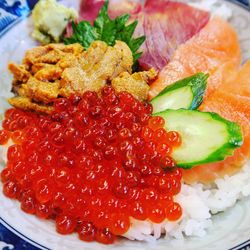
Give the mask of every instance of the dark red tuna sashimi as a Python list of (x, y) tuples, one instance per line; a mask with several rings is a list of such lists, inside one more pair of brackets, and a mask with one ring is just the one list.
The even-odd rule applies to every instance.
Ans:
[[(141, 2), (128, 0), (123, 1), (111, 0), (109, 6), (109, 14), (112, 18), (125, 13), (131, 13), (131, 21), (137, 19), (139, 22), (135, 34), (137, 36), (146, 35), (146, 40), (141, 49), (144, 53), (139, 60), (141, 68), (148, 69), (152, 67), (160, 70), (169, 62), (174, 52), (180, 44), (184, 43), (201, 30), (207, 23), (210, 17), (209, 13), (205, 11), (199, 10), (183, 3), (166, 0), (146, 0), (144, 6)], [(80, 12), (81, 19), (92, 21), (95, 19), (104, 1), (90, 0), (82, 0)]]

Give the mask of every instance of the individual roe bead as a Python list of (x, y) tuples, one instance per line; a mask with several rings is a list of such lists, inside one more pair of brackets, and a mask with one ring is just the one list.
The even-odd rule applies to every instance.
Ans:
[(181, 138), (178, 132), (174, 131), (169, 131), (167, 134), (167, 141), (169, 144), (175, 146), (173, 147), (177, 147), (181, 145)]
[(163, 222), (166, 217), (165, 211), (164, 207), (158, 204), (154, 204), (153, 206), (149, 208), (149, 218), (152, 222), (156, 223), (160, 223)]
[(31, 121), (32, 123), (32, 119), (26, 116), (19, 116), (17, 119), (17, 127), (20, 129), (24, 129)]
[(142, 130), (141, 134), (142, 132), (142, 137), (147, 141), (148, 141), (152, 140), (153, 136), (153, 130), (151, 128), (147, 127), (143, 127)]
[(144, 103), (145, 111), (146, 113), (150, 115), (152, 114), (153, 110), (153, 106), (150, 102), (146, 102)]
[(7, 153), (7, 157), (8, 161), (14, 161), (21, 160), (23, 157), (22, 147), (19, 145), (15, 145), (15, 144), (11, 146), (8, 149)]
[(103, 86), (101, 93), (103, 97), (107, 96), (114, 93), (114, 89), (110, 86), (105, 86), (104, 88)]
[(180, 192), (181, 188), (181, 183), (178, 179), (174, 178), (171, 178), (172, 193), (174, 195), (176, 195)]
[(104, 150), (104, 155), (106, 159), (111, 160), (115, 158), (118, 154), (118, 151), (116, 147), (109, 145), (111, 146), (107, 146)]
[(159, 128), (154, 131), (154, 136), (153, 136), (155, 141), (160, 142), (158, 143), (163, 143), (167, 141), (168, 135), (165, 129), (163, 128)]
[(170, 170), (171, 171), (170, 174), (172, 178), (175, 178), (180, 181), (182, 178), (182, 170), (179, 168), (175, 168)]
[(156, 151), (157, 149), (157, 153), (158, 152), (164, 156), (169, 155), (172, 151), (172, 149), (168, 144), (164, 143), (159, 143), (157, 146)]
[(72, 94), (69, 98), (70, 103), (74, 106), (78, 105), (82, 98), (80, 98), (82, 97), (76, 94)]
[(98, 99), (98, 96), (96, 92), (92, 91), (86, 91), (82, 96), (83, 99), (87, 101), (90, 105), (90, 106), (96, 104)]
[(17, 180), (19, 180), (26, 173), (28, 169), (29, 165), (23, 161), (16, 161), (12, 163), (11, 167), (11, 171), (13, 175), (14, 175)]
[(40, 179), (35, 185), (34, 190), (35, 188), (36, 198), (37, 200), (42, 203), (45, 203), (52, 199), (54, 191), (53, 188), (52, 183), (51, 183), (46, 179)]
[(172, 184), (171, 184), (172, 182), (170, 177), (166, 176), (161, 176), (158, 180), (158, 186), (159, 190), (163, 193), (168, 193), (170, 195), (172, 192)]
[(36, 210), (36, 203), (35, 199), (31, 196), (27, 196), (23, 198), (21, 202), (21, 209), (25, 212), (31, 214), (35, 214)]
[(58, 233), (63, 234), (69, 234), (73, 233), (77, 225), (77, 222), (75, 218), (71, 216), (65, 215), (61, 214), (63, 215), (59, 215), (56, 219), (56, 229)]
[(22, 131), (18, 130), (14, 131), (11, 135), (11, 138), (14, 143), (17, 144), (21, 144), (25, 139), (24, 135), (23, 135)]
[(7, 167), (6, 167), (2, 170), (1, 175), (1, 181), (4, 183), (11, 179), (12, 177), (14, 180), (14, 176), (12, 176), (11, 169)]
[(55, 111), (59, 112), (64, 111), (66, 111), (69, 107), (70, 103), (68, 99), (64, 98), (58, 98), (54, 101), (54, 105)]
[(111, 232), (116, 235), (121, 235), (125, 234), (128, 230), (130, 225), (130, 221), (128, 216), (123, 214), (114, 214), (111, 219)]
[(114, 242), (115, 238), (115, 237), (110, 231), (108, 228), (103, 228), (105, 229), (97, 229), (97, 231), (95, 237), (96, 241), (104, 244), (112, 244)]
[(162, 159), (161, 164), (163, 169), (173, 168), (176, 167), (176, 163), (170, 156), (166, 156)]
[(10, 125), (12, 121), (11, 119), (7, 118), (3, 120), (2, 125), (3, 129), (7, 131), (10, 131)]
[(96, 228), (91, 222), (83, 221), (78, 227), (77, 229), (78, 235), (80, 239), (87, 242), (91, 242), (95, 240)]
[(41, 204), (37, 204), (36, 209), (36, 214), (39, 218), (46, 219), (50, 217), (52, 213), (52, 209), (50, 204), (42, 203)]
[(146, 220), (148, 217), (147, 209), (146, 208), (143, 204), (144, 203), (138, 202), (140, 201), (136, 201), (131, 205), (130, 212), (131, 216), (136, 219), (139, 220)]
[(180, 205), (176, 202), (171, 203), (168, 207), (167, 207), (165, 211), (166, 211), (166, 218), (170, 221), (175, 221), (179, 219), (180, 219), (180, 218), (182, 214), (182, 209)]
[(4, 183), (3, 190), (4, 195), (8, 197), (14, 199), (12, 198), (17, 198), (18, 192), (19, 191), (18, 188), (17, 184), (13, 181), (8, 181)]
[(164, 127), (165, 123), (164, 117), (163, 119), (161, 116), (152, 116), (149, 120), (148, 125), (150, 128), (154, 130), (154, 131), (163, 127)]
[(10, 137), (10, 135), (8, 131), (4, 130), (0, 130), (0, 145), (3, 145), (7, 143)]

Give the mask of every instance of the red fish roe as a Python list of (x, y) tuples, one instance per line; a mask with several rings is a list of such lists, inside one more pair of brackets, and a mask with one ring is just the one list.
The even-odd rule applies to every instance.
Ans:
[(152, 106), (148, 103), (141, 103), (128, 93), (122, 92), (118, 94), (110, 87), (104, 87), (99, 97), (95, 92), (86, 92), (81, 96), (74, 95), (67, 99), (57, 99), (54, 105), (55, 111), (50, 115), (41, 115), (12, 108), (6, 111), (3, 123), (3, 128), (0, 132), (0, 144), (6, 144), (10, 137), (14, 144), (8, 148), (7, 157), (8, 162), (1, 174), (1, 179), (3, 183), (3, 191), (6, 196), (20, 201), (22, 210), (30, 214), (35, 214), (40, 218), (55, 220), (57, 231), (62, 234), (78, 233), (80, 239), (89, 242), (94, 240), (106, 244), (112, 243), (116, 236), (126, 233), (130, 226), (130, 217), (140, 220), (150, 219), (153, 223), (159, 223), (166, 219), (171, 221), (180, 219), (182, 212), (180, 205), (174, 202), (174, 196), (180, 192), (181, 186), (181, 174), (170, 154), (174, 148), (180, 145), (181, 139), (177, 132), (164, 130), (164, 119), (157, 116), (152, 116)]
[(4, 130), (0, 130), (0, 145), (3, 145), (7, 143), (9, 139), (9, 135), (8, 131)]

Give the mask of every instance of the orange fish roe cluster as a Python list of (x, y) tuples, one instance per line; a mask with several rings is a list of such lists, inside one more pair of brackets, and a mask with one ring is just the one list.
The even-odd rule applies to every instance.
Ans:
[(170, 221), (178, 220), (181, 216), (182, 210), (179, 204), (173, 201), (173, 197), (180, 192), (181, 184), (181, 171), (175, 166), (175, 162), (170, 156), (171, 151), (180, 144), (180, 138), (177, 132), (164, 130), (164, 118), (152, 115), (152, 106), (148, 103), (142, 103), (126, 92), (117, 93), (110, 87), (104, 87), (99, 98), (95, 92), (86, 92), (81, 96), (74, 95), (67, 99), (57, 99), (54, 105), (55, 111), (50, 115), (42, 115), (16, 109), (10, 109), (6, 111), (0, 134), (0, 143), (5, 144), (10, 137), (14, 144), (7, 149), (7, 163), (1, 174), (1, 179), (3, 183), (3, 191), (6, 196), (20, 201), (22, 210), (30, 214), (34, 214), (41, 218), (54, 219), (57, 231), (62, 234), (77, 232), (81, 240), (88, 241), (96, 241), (106, 244), (112, 243), (117, 235), (123, 235), (130, 227), (130, 217), (140, 220), (150, 219), (153, 223), (159, 223), (166, 219)]

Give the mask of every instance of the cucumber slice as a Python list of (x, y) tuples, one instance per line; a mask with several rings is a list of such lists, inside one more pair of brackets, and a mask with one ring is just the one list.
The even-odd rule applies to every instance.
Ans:
[(168, 86), (155, 97), (150, 101), (153, 106), (153, 112), (155, 113), (163, 111), (167, 109), (174, 109), (174, 110), (182, 108), (187, 109), (197, 109), (200, 105), (203, 99), (204, 92), (205, 92), (208, 75), (203, 73), (198, 73), (190, 77), (185, 78), (172, 84)]
[(242, 145), (242, 139), (243, 141), (241, 130), (239, 125), (233, 122), (226, 120), (215, 113), (203, 112), (196, 110), (188, 110), (180, 109), (178, 110), (168, 110), (155, 114), (163, 117), (166, 123), (165, 128), (169, 131), (176, 131), (181, 135), (182, 141), (181, 146), (174, 149), (172, 155), (171, 155), (179, 167), (186, 168), (192, 168), (193, 166), (222, 160), (227, 156), (232, 155), (234, 149)]

